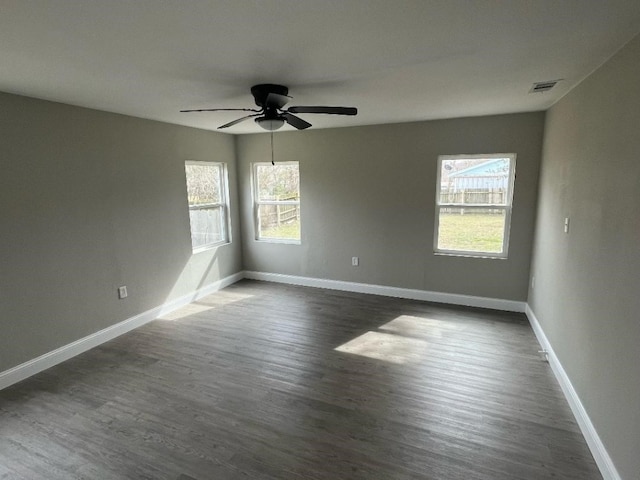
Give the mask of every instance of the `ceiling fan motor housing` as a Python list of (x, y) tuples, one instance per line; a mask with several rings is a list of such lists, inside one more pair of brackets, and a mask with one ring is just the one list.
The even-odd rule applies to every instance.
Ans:
[(267, 98), (270, 93), (286, 96), (288, 95), (288, 88), (285, 86), (274, 84), (258, 84), (251, 87), (251, 92), (255, 100), (256, 106), (267, 108)]

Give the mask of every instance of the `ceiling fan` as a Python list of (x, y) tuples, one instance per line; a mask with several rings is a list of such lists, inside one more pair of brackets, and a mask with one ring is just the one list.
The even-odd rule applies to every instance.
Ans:
[(294, 114), (308, 113), (317, 114), (350, 115), (357, 115), (357, 108), (351, 107), (309, 106), (292, 106), (287, 109), (282, 108), (293, 98), (288, 95), (288, 87), (274, 84), (260, 84), (251, 87), (251, 92), (259, 109), (235, 108), (221, 108), (181, 110), (181, 112), (200, 112), (233, 111), (255, 112), (218, 127), (218, 129), (228, 128), (250, 118), (254, 118), (254, 121), (264, 129), (270, 131), (276, 130), (283, 126), (285, 122), (299, 130), (307, 129), (311, 124)]

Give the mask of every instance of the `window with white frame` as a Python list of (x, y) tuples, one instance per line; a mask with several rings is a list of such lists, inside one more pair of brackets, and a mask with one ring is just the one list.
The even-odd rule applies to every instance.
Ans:
[(298, 162), (283, 162), (274, 164), (268, 163), (253, 163), (253, 189), (256, 239), (259, 240), (290, 243), (300, 243), (300, 179)]
[(516, 154), (492, 154), (488, 155), (441, 155), (438, 160), (434, 246), (435, 253), (445, 254), (503, 258), (507, 257), (514, 185)]
[(193, 251), (199, 251), (229, 242), (227, 179), (226, 165), (222, 163), (187, 161), (185, 165), (187, 191), (192, 244)]

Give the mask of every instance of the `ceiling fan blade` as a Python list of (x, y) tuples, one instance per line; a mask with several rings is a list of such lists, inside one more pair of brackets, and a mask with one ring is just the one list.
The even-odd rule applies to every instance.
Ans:
[(312, 125), (304, 120), (287, 112), (283, 112), (282, 116), (287, 122), (298, 130), (302, 130), (311, 127)]
[(266, 98), (265, 107), (274, 107), (280, 109), (290, 101), (292, 97), (275, 93), (269, 93)]
[(194, 112), (205, 112), (226, 111), (244, 111), (257, 112), (261, 112), (262, 110), (253, 109), (235, 108), (214, 108), (210, 109), (193, 109), (181, 110), (179, 111), (183, 113)]
[(260, 115), (260, 112), (256, 114), (250, 115), (243, 117), (240, 118), (228, 123), (218, 127), (218, 129), (222, 129), (230, 127), (250, 118), (255, 117)]
[(348, 115), (357, 115), (357, 108), (353, 107), (342, 107), (320, 106), (293, 106), (288, 109), (289, 112), (294, 113), (304, 113), (325, 114)]

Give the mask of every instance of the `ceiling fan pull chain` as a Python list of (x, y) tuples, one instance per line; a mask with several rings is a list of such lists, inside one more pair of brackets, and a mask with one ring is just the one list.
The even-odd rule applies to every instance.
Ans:
[(270, 132), (271, 142), (271, 149), (272, 165), (275, 166), (274, 157), (273, 140), (273, 131)]

